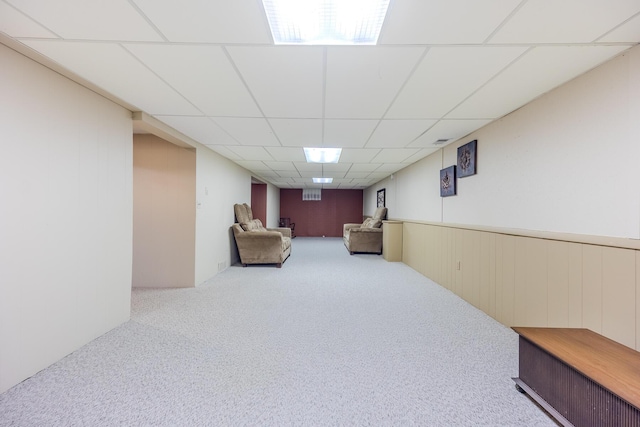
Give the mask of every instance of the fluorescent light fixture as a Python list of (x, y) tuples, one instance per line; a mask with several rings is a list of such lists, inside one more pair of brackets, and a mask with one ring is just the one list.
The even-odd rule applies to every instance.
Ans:
[(313, 183), (323, 184), (328, 183), (332, 183), (333, 179), (334, 178), (318, 178), (314, 177), (313, 179), (312, 177)]
[(341, 148), (314, 148), (304, 147), (305, 156), (308, 163), (338, 163), (339, 158), (341, 154)]
[(267, 16), (275, 44), (339, 45), (376, 45), (383, 22), (387, 12), (390, 0), (262, 0)]

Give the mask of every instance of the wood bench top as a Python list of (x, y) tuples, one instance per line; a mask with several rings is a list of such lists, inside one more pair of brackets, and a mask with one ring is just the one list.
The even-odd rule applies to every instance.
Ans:
[(640, 352), (632, 349), (587, 329), (561, 328), (513, 327), (512, 329), (524, 338), (541, 348), (634, 406), (640, 409)]

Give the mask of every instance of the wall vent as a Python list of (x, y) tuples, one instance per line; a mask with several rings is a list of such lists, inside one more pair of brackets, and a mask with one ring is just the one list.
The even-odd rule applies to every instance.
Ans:
[(317, 188), (315, 189), (303, 189), (302, 194), (302, 200), (305, 201), (320, 201), (321, 199), (321, 189)]

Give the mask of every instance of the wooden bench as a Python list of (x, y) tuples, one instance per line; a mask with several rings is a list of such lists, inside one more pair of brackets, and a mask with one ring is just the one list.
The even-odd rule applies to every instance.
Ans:
[(587, 329), (514, 327), (519, 336), (519, 377), (514, 379), (519, 390), (525, 392), (564, 426), (613, 426), (640, 427), (640, 353)]

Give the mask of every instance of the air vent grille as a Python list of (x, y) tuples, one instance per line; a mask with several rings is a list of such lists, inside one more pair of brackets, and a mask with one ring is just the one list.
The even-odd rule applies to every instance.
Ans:
[(317, 188), (318, 189), (303, 189), (302, 194), (302, 200), (305, 201), (320, 201), (321, 199), (321, 189)]

